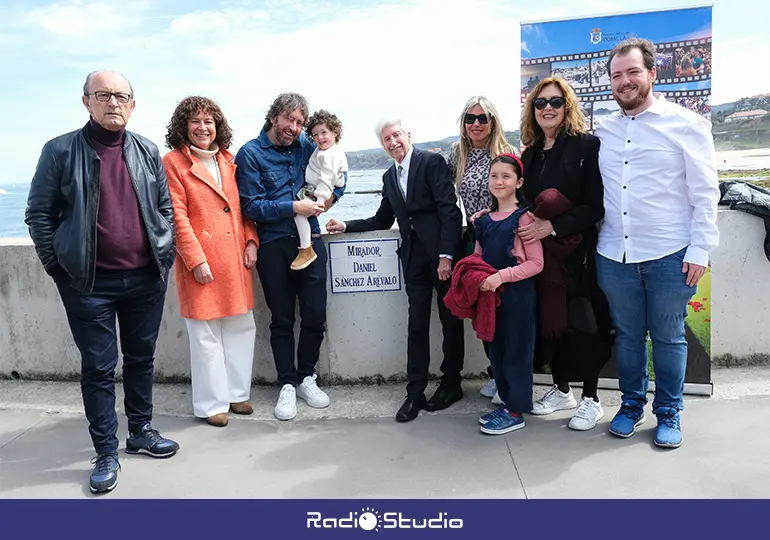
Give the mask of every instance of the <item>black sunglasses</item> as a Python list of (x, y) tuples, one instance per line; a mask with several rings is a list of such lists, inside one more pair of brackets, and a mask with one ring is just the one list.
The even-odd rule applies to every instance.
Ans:
[(489, 122), (488, 116), (484, 113), (477, 115), (466, 113), (464, 116), (464, 123), (468, 125), (473, 125), (477, 119), (480, 124), (485, 125)]
[(564, 97), (553, 97), (549, 99), (543, 98), (536, 98), (533, 102), (535, 108), (539, 110), (543, 110), (546, 106), (550, 104), (553, 109), (558, 109), (565, 105), (566, 101)]

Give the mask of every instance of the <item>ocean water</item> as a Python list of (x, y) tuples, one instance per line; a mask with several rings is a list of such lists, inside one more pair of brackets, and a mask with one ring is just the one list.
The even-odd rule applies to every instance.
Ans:
[[(379, 205), (383, 170), (369, 170), (365, 171), (350, 171), (348, 175), (348, 182), (345, 195), (341, 199), (339, 203), (328, 212), (319, 217), (319, 223), (323, 232), (326, 222), (330, 219), (345, 220), (369, 217), (375, 212)], [(0, 184), (0, 238), (29, 238), (28, 230), (24, 220), (29, 184), (21, 183), (19, 184)], [(364, 193), (374, 191), (378, 193)]]
[(20, 184), (0, 184), (0, 238), (28, 238), (28, 231), (24, 220), (29, 184), (22, 183)]

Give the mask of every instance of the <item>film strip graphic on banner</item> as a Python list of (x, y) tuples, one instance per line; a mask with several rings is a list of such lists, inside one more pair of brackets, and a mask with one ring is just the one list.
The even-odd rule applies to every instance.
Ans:
[[(619, 110), (619, 106), (610, 93), (587, 96), (580, 96), (580, 105), (585, 116), (587, 129), (592, 132), (600, 125), (602, 120), (614, 112)], [(666, 99), (696, 112), (709, 119), (711, 114), (711, 89), (701, 89), (699, 90), (660, 90)]]
[[(607, 65), (610, 49), (602, 51), (553, 56), (521, 61), (521, 101), (524, 102), (528, 94), (542, 78), (559, 75), (569, 82), (579, 96), (601, 92), (610, 91), (610, 81)], [(656, 62), (657, 73), (656, 84), (682, 84), (710, 80), (712, 60), (712, 37), (702, 39), (656, 44), (657, 57)]]

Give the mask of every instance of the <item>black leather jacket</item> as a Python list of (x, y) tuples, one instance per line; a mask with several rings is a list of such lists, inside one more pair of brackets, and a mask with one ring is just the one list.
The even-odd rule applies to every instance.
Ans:
[[(84, 128), (62, 135), (47, 142), (42, 151), (30, 188), (25, 220), (38, 255), (47, 273), (56, 280), (68, 276), (72, 287), (82, 292), (92, 292), (94, 284), (97, 252), (96, 247), (97, 220), (100, 194), (100, 160), (90, 141), (90, 131), (88, 123)], [(149, 240), (153, 260), (164, 278), (174, 261), (176, 254), (173, 209), (165, 172), (157, 146), (148, 139), (125, 130), (123, 154), (137, 197), (142, 218)]]

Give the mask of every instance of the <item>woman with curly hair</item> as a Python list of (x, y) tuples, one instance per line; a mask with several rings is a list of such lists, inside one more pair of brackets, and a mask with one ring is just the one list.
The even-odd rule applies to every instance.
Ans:
[(257, 259), (258, 238), (254, 223), (243, 219), (235, 176), (234, 156), (226, 149), (231, 145), (232, 132), (220, 107), (208, 98), (195, 96), (186, 98), (179, 103), (167, 127), (166, 145), (173, 150), (163, 157), (174, 209), (177, 234), (177, 258), (175, 272), (181, 314), (187, 326), (190, 348), (193, 408), (195, 416), (206, 419), (209, 424), (222, 427), (228, 424), (228, 411), (238, 414), (251, 414), (254, 410), (249, 402), (251, 385), (255, 333), (252, 269)]
[[(609, 359), (612, 346), (612, 328), (606, 299), (599, 288), (596, 274), (595, 257), (598, 236), (597, 225), (604, 215), (602, 178), (598, 167), (600, 140), (586, 132), (586, 122), (575, 92), (564, 79), (556, 77), (542, 79), (528, 96), (522, 111), (521, 139), (526, 148), (521, 157), (527, 176), (523, 189), (536, 217), (531, 224), (521, 227), (519, 234), (524, 243), (542, 242), (544, 253), (544, 269), (536, 281), (538, 309), (538, 338), (535, 351), (535, 365), (550, 364), (554, 386), (533, 405), (532, 414), (545, 415), (561, 410), (578, 408), (567, 426), (576, 430), (590, 430), (604, 414), (597, 393), (599, 372)], [(583, 381), (582, 399), (579, 406), (570, 389), (570, 381)], [(549, 204), (558, 211), (542, 211)]]

